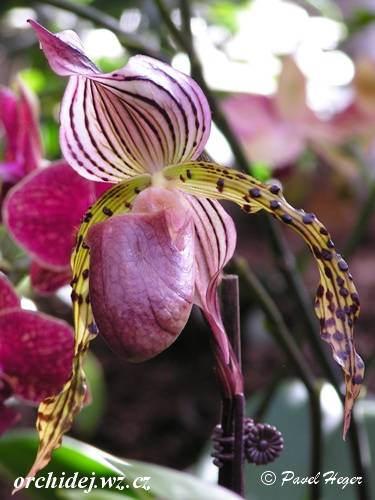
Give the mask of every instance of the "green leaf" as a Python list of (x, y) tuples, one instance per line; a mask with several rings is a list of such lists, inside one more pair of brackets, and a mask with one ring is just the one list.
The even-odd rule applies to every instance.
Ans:
[[(112, 491), (94, 489), (87, 496), (92, 500), (120, 500), (120, 498), (135, 498), (141, 500), (154, 499), (177, 500), (233, 500), (240, 499), (237, 495), (223, 488), (205, 482), (185, 473), (159, 466), (137, 461), (120, 459), (91, 446), (77, 440), (65, 437), (63, 441), (63, 445), (54, 452), (53, 459), (38, 477), (42, 476), (48, 478), (48, 473), (52, 473), (60, 479), (63, 474), (66, 479), (78, 471), (80, 477), (92, 477), (94, 472), (97, 479), (101, 477), (112, 478), (125, 476), (126, 480), (122, 484), (127, 486), (121, 491), (116, 491), (113, 483)], [(28, 469), (35, 455), (38, 443), (35, 434), (28, 431), (12, 431), (0, 440), (0, 470), (10, 476), (13, 482), (15, 478), (22, 477)], [(38, 500), (75, 500), (86, 496), (82, 489), (37, 489), (31, 486), (26, 492)], [(147, 486), (147, 482), (141, 479), (149, 476), (149, 490), (142, 488)]]

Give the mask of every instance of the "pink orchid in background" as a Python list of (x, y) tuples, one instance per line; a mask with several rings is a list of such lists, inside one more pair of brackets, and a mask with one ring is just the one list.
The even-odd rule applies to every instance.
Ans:
[(250, 161), (264, 163), (274, 168), (280, 168), (295, 163), (304, 151), (309, 148), (321, 155), (334, 167), (337, 160), (337, 148), (349, 139), (357, 135), (368, 131), (369, 121), (356, 105), (351, 104), (343, 110), (329, 118), (325, 119), (319, 117), (308, 107), (306, 91), (306, 78), (295, 62), (290, 56), (284, 59), (275, 95), (267, 96), (256, 94), (239, 94), (228, 97), (221, 104)]
[(13, 406), (14, 399), (33, 404), (39, 403), (44, 399), (58, 393), (70, 376), (73, 356), (73, 344), (74, 333), (72, 328), (65, 322), (44, 314), (20, 309), (20, 300), (11, 283), (0, 273), (0, 436), (17, 422), (20, 416)]
[(212, 329), (218, 372), (224, 396), (230, 398), (243, 392), (242, 374), (229, 344), (222, 322), (217, 292), (222, 270), (234, 252), (236, 236), (233, 222), (216, 199), (230, 199), (250, 214), (264, 209), (306, 239), (317, 261), (321, 279), (316, 298), (316, 311), (321, 323), (321, 337), (330, 344), (335, 359), (345, 371), (346, 392), (344, 434), (348, 429), (353, 403), (359, 393), (364, 371), (363, 363), (353, 345), (353, 325), (359, 311), (358, 296), (346, 263), (337, 252), (327, 230), (314, 215), (292, 208), (283, 197), (279, 186), (264, 184), (241, 172), (203, 160), (201, 156), (210, 132), (211, 116), (207, 101), (199, 86), (189, 77), (158, 61), (144, 56), (132, 56), (125, 68), (104, 75), (84, 53), (82, 45), (75, 32), (67, 31), (54, 35), (34, 21), (30, 20), (52, 69), (61, 76), (70, 76), (61, 107), (60, 143), (65, 158), (77, 172), (88, 179), (114, 183), (113, 187), (104, 193), (88, 211), (78, 232), (76, 246), (72, 256), (72, 295), (75, 326), (75, 353), (72, 378), (60, 395), (40, 404), (38, 425), (40, 445), (36, 460), (29, 474), (34, 475), (47, 464), (82, 404), (84, 379), (82, 360), (91, 340), (99, 331), (115, 352), (132, 361), (149, 359), (167, 348), (181, 332), (195, 303), (201, 308)]
[(33, 288), (41, 294), (52, 293), (71, 280), (70, 257), (73, 248), (77, 230), (87, 209), (108, 186), (103, 183), (96, 183), (88, 181), (80, 176), (64, 161), (57, 161), (47, 167), (38, 169), (27, 176), (12, 189), (5, 198), (3, 206), (3, 220), (14, 240), (29, 253), (32, 259), (30, 275)]
[(5, 87), (0, 87), (0, 129), (3, 133), (5, 141), (3, 161), (0, 164), (0, 206), (7, 191), (29, 173), (36, 169), (40, 165), (41, 157), (41, 141), (38, 126), (38, 108), (36, 98), (24, 84), (18, 80), (17, 85), (18, 94)]
[(39, 128), (36, 99), (24, 85), (19, 83), (20, 95), (19, 99), (7, 88), (0, 89), (0, 119), (4, 127), (6, 137), (5, 160), (0, 166), (0, 175), (3, 179), (3, 194), (16, 184), (3, 201), (3, 220), (12, 236), (32, 257), (30, 272), (32, 287), (41, 294), (52, 293), (71, 280), (70, 260), (71, 251), (74, 246), (75, 234), (86, 210), (108, 186), (88, 181), (75, 173), (65, 161), (52, 162), (49, 166), (42, 167), (42, 152)]

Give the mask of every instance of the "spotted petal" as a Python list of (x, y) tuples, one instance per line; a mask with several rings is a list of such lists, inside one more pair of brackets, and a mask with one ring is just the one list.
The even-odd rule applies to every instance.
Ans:
[(36, 458), (28, 476), (33, 476), (49, 463), (53, 451), (60, 446), (63, 434), (69, 430), (75, 415), (79, 412), (84, 403), (87, 392), (84, 372), (82, 366), (84, 355), (88, 348), (90, 341), (97, 333), (97, 329), (93, 319), (89, 296), (89, 267), (90, 259), (89, 248), (85, 240), (90, 229), (93, 225), (109, 218), (114, 214), (126, 212), (131, 208), (131, 203), (135, 196), (143, 189), (149, 186), (150, 178), (147, 174), (132, 180), (123, 182), (106, 191), (87, 213), (77, 235), (77, 239), (71, 262), (73, 276), (72, 285), (73, 289), (72, 294), (75, 331), (75, 344), (72, 376), (58, 396), (45, 399), (39, 407), (37, 426), (40, 442)]
[(95, 183), (91, 183), (75, 173), (65, 162), (57, 162), (45, 168), (39, 170), (29, 175), (9, 192), (4, 204), (3, 211), (4, 221), (14, 239), (42, 266), (48, 266), (57, 271), (66, 272), (74, 244), (75, 234), (84, 214), (88, 208), (95, 200)]
[(352, 407), (360, 391), (364, 370), (364, 363), (355, 350), (353, 340), (353, 325), (359, 313), (359, 302), (358, 295), (346, 263), (337, 252), (327, 230), (315, 216), (295, 209), (288, 204), (280, 192), (279, 185), (266, 185), (243, 173), (206, 162), (194, 162), (190, 164), (167, 167), (164, 171), (164, 176), (185, 191), (191, 194), (234, 201), (246, 212), (255, 212), (263, 209), (270, 213), (278, 220), (288, 225), (303, 237), (316, 258), (320, 276), (320, 284), (318, 288), (315, 305), (316, 312), (321, 324), (321, 338), (331, 346), (334, 359), (344, 369), (346, 388), (344, 436), (349, 428)]
[(90, 179), (115, 182), (146, 171), (156, 171), (166, 165), (197, 158), (203, 150), (209, 135), (211, 116), (206, 99), (198, 85), (189, 77), (161, 62), (145, 56), (132, 57), (126, 66), (110, 74), (100, 73), (84, 54), (77, 44), (73, 45), (71, 35), (65, 42), (60, 34), (54, 35), (35, 22), (30, 21), (41, 43), (46, 56), (51, 66), (58, 74), (71, 76), (64, 98), (61, 110), (60, 144), (65, 158), (80, 174)]
[(64, 322), (38, 312), (27, 311), (19, 309), (7, 309), (0, 313), (0, 364), (9, 381), (15, 395), (30, 401), (39, 402), (46, 397), (58, 393), (70, 375), (73, 355), (73, 332), (70, 326)]

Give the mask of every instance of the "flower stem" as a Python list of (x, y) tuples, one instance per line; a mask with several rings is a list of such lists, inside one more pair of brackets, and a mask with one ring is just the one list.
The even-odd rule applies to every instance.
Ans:
[[(236, 394), (232, 399), (223, 398), (222, 403), (222, 414), (221, 423), (224, 437), (234, 436), (233, 451), (233, 456), (232, 460), (224, 461), (223, 465), (219, 470), (219, 484), (235, 492), (241, 496), (244, 496), (244, 445), (243, 440), (244, 422), (245, 399), (243, 394)], [(223, 322), (230, 342), (239, 365), (241, 368), (241, 345), (240, 322), (239, 291), (238, 277), (234, 275), (227, 275), (223, 277), (221, 288), (221, 299)]]
[[(311, 458), (311, 475), (314, 476), (321, 470), (323, 446), (322, 431), (322, 417), (321, 412), (319, 388), (314, 376), (308, 367), (291, 332), (289, 330), (277, 306), (260, 281), (251, 270), (244, 259), (234, 258), (234, 264), (237, 272), (252, 297), (254, 297), (264, 313), (271, 326), (271, 333), (274, 339), (279, 345), (288, 357), (305, 386), (309, 395), (312, 435)], [(310, 495), (311, 500), (318, 500), (320, 493), (319, 484), (311, 484)]]

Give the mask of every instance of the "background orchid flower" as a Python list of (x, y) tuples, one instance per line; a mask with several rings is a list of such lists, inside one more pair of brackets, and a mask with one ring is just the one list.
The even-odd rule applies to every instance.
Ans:
[(323, 119), (316, 114), (307, 104), (307, 83), (306, 78), (292, 57), (286, 57), (283, 61), (282, 71), (279, 77), (277, 90), (274, 95), (244, 94), (233, 95), (223, 100), (222, 105), (231, 125), (235, 131), (250, 161), (264, 163), (274, 168), (279, 168), (295, 163), (305, 150), (310, 148), (325, 158), (328, 163), (334, 166), (337, 162), (335, 151), (338, 146), (359, 133), (363, 133), (369, 127), (369, 121), (363, 113), (359, 113), (358, 106), (350, 105), (339, 112)]
[(39, 403), (46, 398), (57, 394), (62, 388), (65, 382), (70, 378), (73, 353), (73, 340), (74, 336), (72, 328), (65, 322), (41, 313), (21, 309), (20, 300), (11, 283), (0, 273), (0, 435), (10, 428), (20, 417), (19, 413), (9, 404), (10, 400), (16, 398), (29, 403)]
[(2, 129), (5, 141), (3, 159), (0, 163), (0, 205), (8, 189), (19, 181), (30, 172), (34, 170), (40, 165), (41, 157), (41, 140), (38, 125), (38, 105), (35, 97), (27, 87), (19, 80), (17, 84), (18, 95), (6, 87), (0, 87), (0, 130)]
[(31, 282), (34, 289), (43, 294), (53, 292), (71, 280), (70, 257), (74, 244), (76, 232), (84, 214), (88, 208), (107, 187), (104, 183), (96, 183), (88, 181), (78, 174), (64, 161), (57, 161), (45, 168), (41, 168), (29, 174), (10, 191), (4, 200), (3, 211), (3, 220), (14, 240), (29, 253), (32, 259), (30, 271)]
[(156, 60), (141, 56), (132, 57), (126, 66), (116, 72), (104, 74), (86, 57), (77, 35), (71, 31), (54, 35), (38, 24), (30, 20), (52, 69), (60, 75), (70, 77), (61, 108), (60, 142), (64, 156), (73, 168), (86, 178), (116, 184), (104, 193), (86, 214), (79, 231), (75, 250), (72, 256), (74, 318), (76, 331), (73, 376), (60, 395), (40, 404), (38, 426), (41, 442), (36, 460), (29, 474), (33, 475), (46, 465), (81, 405), (83, 384), (82, 359), (91, 339), (100, 331), (115, 351), (135, 361), (149, 358), (164, 349), (176, 338), (186, 321), (193, 302), (201, 307), (213, 331), (221, 381), (228, 395), (239, 394), (243, 389), (240, 370), (227, 342), (220, 315), (217, 293), (221, 270), (234, 252), (235, 232), (232, 220), (216, 200), (227, 199), (236, 202), (247, 214), (265, 210), (293, 229), (304, 238), (317, 260), (320, 278), (315, 304), (323, 339), (330, 344), (335, 359), (344, 370), (346, 387), (344, 435), (348, 428), (353, 404), (360, 391), (364, 366), (353, 345), (353, 325), (359, 311), (358, 296), (346, 263), (337, 252), (327, 230), (314, 215), (292, 208), (283, 197), (279, 186), (263, 184), (246, 174), (200, 159), (210, 131), (211, 115), (206, 99), (198, 85), (189, 77)]
[(56, 161), (42, 169), (42, 152), (37, 110), (38, 106), (36, 97), (19, 81), (19, 97), (7, 88), (0, 89), (0, 122), (3, 126), (6, 139), (4, 162), (0, 164), (0, 176), (3, 180), (2, 197), (13, 185), (17, 184), (9, 193), (4, 201), (3, 212), (3, 220), (12, 236), (32, 257), (30, 275), (33, 288), (40, 293), (51, 293), (70, 281), (71, 273), (69, 261), (74, 242), (76, 231), (87, 209), (109, 185), (90, 182), (75, 173), (65, 161)]

